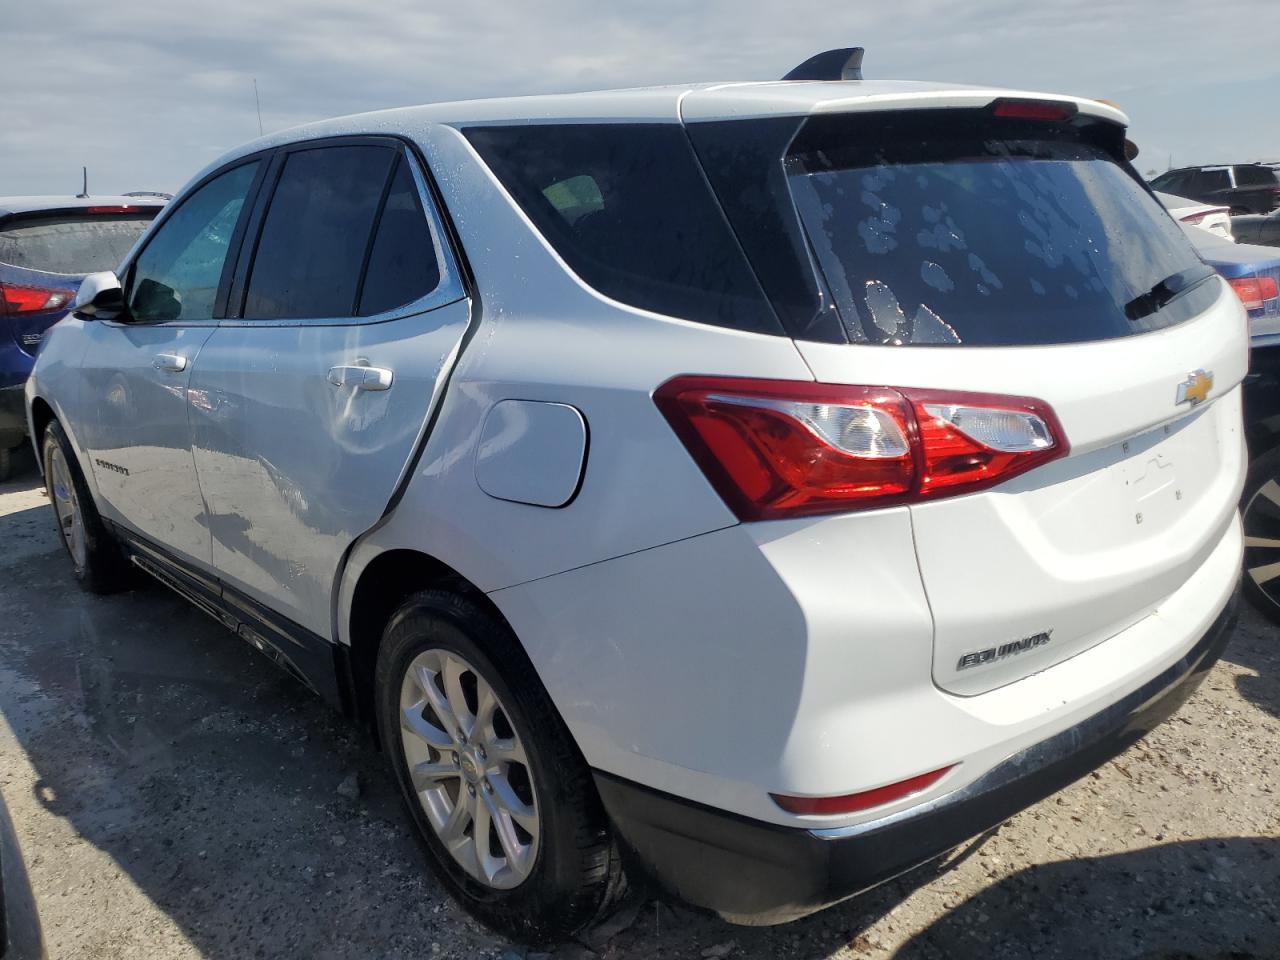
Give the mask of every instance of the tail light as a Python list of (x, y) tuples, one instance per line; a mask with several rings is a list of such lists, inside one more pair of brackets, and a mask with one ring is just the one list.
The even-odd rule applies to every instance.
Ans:
[(1201, 225), (1207, 217), (1220, 214), (1229, 215), (1229, 208), (1222, 207), (1208, 209), (1180, 217), (1180, 222), (1192, 225)]
[(57, 310), (62, 308), (74, 298), (76, 292), (61, 289), (18, 286), (7, 284), (0, 284), (0, 313), (9, 314), (23, 314)]
[(1254, 310), (1263, 308), (1266, 301), (1277, 299), (1280, 293), (1276, 279), (1269, 277), (1243, 278), (1229, 279), (1228, 283), (1235, 292), (1247, 310)]
[(741, 520), (758, 520), (856, 510), (961, 494), (988, 488), (1065, 454), (1069, 448), (1053, 411), (1039, 400), (985, 394), (692, 376), (675, 378), (655, 391), (655, 402), (713, 486)]

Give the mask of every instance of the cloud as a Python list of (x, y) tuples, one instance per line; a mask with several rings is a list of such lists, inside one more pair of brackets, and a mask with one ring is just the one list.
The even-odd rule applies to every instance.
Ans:
[[(86, 163), (94, 190), (174, 189), (217, 154), (258, 134), (252, 79), (257, 78), (266, 130), (344, 113), (439, 100), (684, 81), (776, 78), (805, 57), (829, 46), (860, 43), (868, 47), (866, 69), (869, 76), (967, 81), (1104, 96), (1120, 102), (1134, 120), (1134, 137), (1183, 163), (1280, 155), (1280, 126), (1256, 121), (1273, 112), (1280, 81), (1273, 31), (1242, 29), (1241, 25), (1273, 23), (1272, 0), (1224, 0), (1211, 6), (1188, 0), (1059, 0), (1044, 4), (1013, 0), (903, 0), (899, 3), (835, 5), (817, 0), (608, 3), (567, 0), (443, 4), (426, 1), (226, 0), (211, 4), (170, 0), (44, 0), (12, 4), (5, 14), (6, 87), (0, 132), (0, 194), (72, 191)], [(1151, 149), (1139, 161), (1144, 170), (1158, 151)]]

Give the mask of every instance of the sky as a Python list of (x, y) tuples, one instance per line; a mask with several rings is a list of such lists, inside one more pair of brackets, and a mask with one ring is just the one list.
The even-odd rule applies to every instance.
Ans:
[(217, 0), (0, 0), (4, 84), (0, 89), (0, 195), (76, 193), (85, 164), (93, 194), (149, 189), (172, 192), (219, 154), (259, 134), (253, 82), (257, 78), (264, 131), (365, 110), (447, 100), (691, 81), (775, 79), (812, 54), (832, 46), (866, 46), (864, 73), (874, 79), (953, 80), (1112, 99), (1130, 115), (1143, 173), (1176, 165), (1280, 158), (1280, 4), (1273, 0), (948, 0), (816, 3), (809, 0), (649, 0), (639, 3), (598, 0), (468, 0), (447, 4), (423, 0)]

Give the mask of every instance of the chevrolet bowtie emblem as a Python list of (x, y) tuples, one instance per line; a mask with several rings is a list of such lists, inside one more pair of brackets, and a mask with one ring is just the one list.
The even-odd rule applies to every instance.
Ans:
[(1189, 374), (1188, 379), (1178, 384), (1176, 402), (1178, 404), (1187, 403), (1194, 407), (1206, 399), (1213, 385), (1214, 379), (1212, 373), (1202, 370), (1195, 370)]

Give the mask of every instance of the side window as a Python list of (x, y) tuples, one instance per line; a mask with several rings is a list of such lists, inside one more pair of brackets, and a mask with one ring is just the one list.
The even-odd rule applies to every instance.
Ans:
[(602, 294), (632, 306), (670, 316), (751, 332), (778, 333), (780, 327), (705, 177), (684, 128), (675, 123), (586, 123), (472, 127), (462, 131), (547, 241), (581, 279)]
[(1235, 172), (1237, 185), (1242, 187), (1251, 186), (1276, 186), (1280, 181), (1275, 170), (1261, 166), (1247, 166), (1243, 165), (1235, 167)]
[(1230, 180), (1229, 171), (1225, 169), (1202, 170), (1196, 177), (1196, 188), (1202, 191), (1208, 191), (1229, 189), (1232, 185)]
[(129, 304), (131, 315), (139, 322), (158, 322), (211, 319), (222, 272), (235, 228), (259, 165), (256, 160), (227, 171), (190, 194), (157, 230), (135, 262)]
[(408, 163), (402, 155), (398, 160), (386, 201), (378, 222), (359, 299), (358, 315), (367, 316), (394, 309), (417, 300), (437, 287), (441, 279), (439, 252), (420, 199), (419, 191)]
[(390, 168), (398, 155), (391, 147), (352, 145), (306, 149), (288, 154), (264, 220), (247, 287), (244, 315), (245, 319), (280, 319), (350, 317), (354, 312), (359, 281), (374, 222)]

